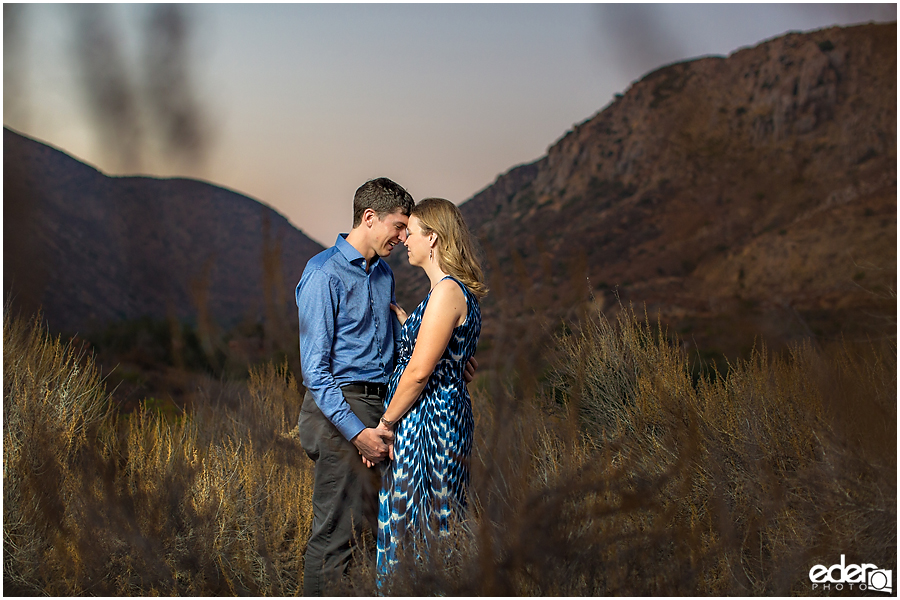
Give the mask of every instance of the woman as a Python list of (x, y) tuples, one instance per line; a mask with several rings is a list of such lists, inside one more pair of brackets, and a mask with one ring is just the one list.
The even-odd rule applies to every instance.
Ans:
[(377, 570), (380, 576), (387, 573), (393, 564), (398, 543), (421, 538), (425, 529), (435, 523), (440, 531), (447, 531), (450, 513), (460, 516), (465, 509), (474, 424), (470, 400), (463, 376), (466, 363), (475, 351), (481, 328), (479, 301), (487, 292), (481, 268), (475, 255), (470, 233), (458, 208), (448, 200), (428, 198), (416, 205), (410, 215), (406, 244), (410, 264), (421, 267), (429, 278), (432, 290), (409, 317), (399, 307), (391, 305), (403, 325), (397, 350), (395, 369), (389, 384), (385, 402), (386, 408), (378, 428), (392, 430), (395, 434), (390, 462), (384, 467), (379, 503)]

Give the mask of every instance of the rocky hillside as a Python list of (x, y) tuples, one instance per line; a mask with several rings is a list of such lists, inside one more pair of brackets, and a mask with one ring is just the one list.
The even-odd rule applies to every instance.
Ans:
[(292, 291), (308, 258), (322, 249), (275, 211), (251, 198), (196, 180), (137, 177), (109, 177), (55, 149), (4, 128), (4, 295), (13, 299), (13, 309), (31, 313), (40, 305), (53, 332), (88, 334), (116, 322), (144, 317), (190, 322), (207, 333), (228, 328), (243, 321), (265, 322), (272, 331), (286, 331), (295, 338), (296, 318)]
[[(483, 305), (485, 327), (481, 358), (506, 362), (519, 348), (530, 363), (565, 320), (573, 324), (586, 309), (618, 310), (616, 295), (664, 324), (690, 347), (711, 355), (745, 355), (757, 339), (778, 347), (793, 340), (896, 336), (896, 23), (788, 34), (726, 57), (709, 57), (666, 66), (643, 77), (596, 115), (567, 133), (536, 163), (514, 168), (460, 207), (483, 244), (491, 293)], [(392, 259), (403, 303), (413, 305), (424, 296), (426, 280), (397, 257)]]

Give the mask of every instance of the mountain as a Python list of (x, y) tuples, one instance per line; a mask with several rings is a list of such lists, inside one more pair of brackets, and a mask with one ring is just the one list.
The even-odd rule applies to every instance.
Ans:
[[(706, 57), (665, 66), (643, 77), (593, 117), (570, 130), (537, 161), (512, 169), (459, 207), (483, 246), (490, 294), (483, 304), (484, 328), (479, 356), (496, 364), (510, 364), (516, 354), (535, 367), (550, 338), (593, 308), (615, 315), (620, 301), (657, 320), (701, 356), (745, 356), (760, 339), (775, 348), (799, 339), (825, 340), (896, 336), (896, 23), (792, 33), (722, 57)], [(427, 292), (427, 280), (400, 257), (392, 258), (401, 303), (413, 307)]]
[(30, 315), (39, 305), (52, 331), (85, 334), (103, 329), (113, 323), (143, 318), (186, 321), (211, 334), (242, 322), (265, 323), (269, 331), (288, 332), (293, 339), (297, 330), (292, 288), (309, 258), (323, 249), (274, 210), (246, 196), (196, 180), (137, 177), (110, 177), (60, 151), (4, 128), (4, 295), (13, 301), (12, 308)]

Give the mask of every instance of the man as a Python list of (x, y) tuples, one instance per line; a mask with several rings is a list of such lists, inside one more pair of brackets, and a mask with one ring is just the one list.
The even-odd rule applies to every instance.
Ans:
[(338, 235), (335, 245), (309, 260), (295, 292), (299, 315), (301, 366), (306, 393), (299, 420), (301, 444), (315, 464), (312, 530), (305, 555), (304, 595), (323, 596), (324, 586), (345, 573), (352, 554), (351, 539), (358, 539), (365, 526), (372, 530), (377, 520), (377, 494), (380, 484), (376, 469), (365, 469), (360, 455), (375, 464), (387, 457), (390, 440), (374, 431), (382, 414), (386, 388), (393, 369), (394, 333), (390, 303), (395, 301), (393, 273), (384, 260), (395, 246), (404, 241), (413, 199), (401, 186), (384, 177), (364, 183), (354, 194), (354, 223), (350, 233)]

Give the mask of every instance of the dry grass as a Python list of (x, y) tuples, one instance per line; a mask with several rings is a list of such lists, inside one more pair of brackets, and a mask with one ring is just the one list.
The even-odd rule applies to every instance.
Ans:
[[(685, 355), (656, 328), (624, 309), (614, 324), (600, 315), (581, 324), (580, 332), (559, 338), (562, 357), (543, 396), (527, 403), (509, 392), (477, 397), (477, 437), (472, 489), (473, 509), (470, 520), (433, 542), (424, 560), (408, 556), (384, 588), (393, 595), (813, 595), (807, 572), (815, 564), (832, 565), (845, 553), (849, 562), (870, 562), (887, 569), (896, 569), (896, 357), (893, 345), (820, 349), (801, 344), (783, 356), (768, 356), (764, 348), (724, 373), (695, 379)], [(371, 566), (364, 562), (350, 592), (373, 594)]]
[[(513, 385), (473, 388), (477, 424), (469, 519), (429, 542), (428, 552), (405, 555), (382, 591), (395, 595), (810, 595), (809, 568), (816, 563), (864, 562), (896, 571), (896, 355), (893, 343), (880, 346), (795, 347), (783, 356), (768, 356), (764, 349), (722, 373), (696, 379), (678, 346), (626, 309), (613, 324), (599, 315), (557, 340), (562, 356), (546, 386), (538, 392), (518, 393)], [(7, 593), (34, 594), (296, 595), (302, 590), (302, 556), (310, 524), (311, 471), (294, 431), (300, 400), (297, 383), (285, 367), (255, 370), (248, 384), (225, 384), (216, 395), (195, 403), (190, 416), (169, 421), (148, 409), (123, 418), (108, 411), (104, 388), (88, 358), (77, 356), (35, 326), (6, 318), (4, 325), (4, 579)], [(341, 593), (374, 595), (372, 556), (361, 554)]]
[(198, 403), (189, 417), (169, 421), (150, 409), (119, 417), (107, 409), (107, 395), (90, 359), (75, 354), (39, 329), (8, 318), (4, 320), (4, 582), (6, 594), (93, 595), (292, 595), (301, 590), (302, 555), (311, 518), (309, 464), (293, 432), (301, 403), (295, 379), (283, 368), (269, 367), (252, 372), (249, 384), (225, 386), (217, 397)]

